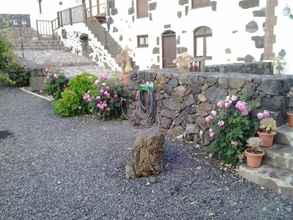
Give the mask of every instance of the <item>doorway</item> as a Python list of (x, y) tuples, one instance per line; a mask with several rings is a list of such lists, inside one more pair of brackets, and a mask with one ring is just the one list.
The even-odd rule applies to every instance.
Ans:
[(175, 68), (176, 66), (177, 65), (173, 62), (176, 58), (176, 33), (172, 31), (167, 31), (162, 34), (162, 63), (163, 68)]

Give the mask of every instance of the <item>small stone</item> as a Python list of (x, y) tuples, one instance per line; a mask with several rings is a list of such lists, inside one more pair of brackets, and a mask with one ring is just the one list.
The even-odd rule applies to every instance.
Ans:
[(207, 97), (205, 95), (201, 94), (198, 95), (198, 100), (201, 102), (206, 102), (207, 101)]
[(176, 98), (177, 97), (184, 97), (187, 89), (183, 86), (179, 86), (174, 89), (175, 91)]

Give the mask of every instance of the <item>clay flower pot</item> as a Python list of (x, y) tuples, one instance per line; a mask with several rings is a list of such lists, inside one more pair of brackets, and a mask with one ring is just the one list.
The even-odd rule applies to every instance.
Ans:
[(260, 167), (264, 156), (264, 152), (257, 152), (257, 153), (249, 149), (246, 149), (245, 152), (247, 166), (252, 168), (256, 168)]
[(124, 86), (128, 86), (129, 82), (129, 74), (127, 73), (123, 73), (121, 79)]
[(261, 146), (267, 148), (272, 148), (274, 140), (274, 138), (275, 134), (263, 132), (258, 132), (258, 135), (261, 140)]
[(289, 112), (287, 113), (288, 119), (288, 127), (293, 128), (293, 112)]

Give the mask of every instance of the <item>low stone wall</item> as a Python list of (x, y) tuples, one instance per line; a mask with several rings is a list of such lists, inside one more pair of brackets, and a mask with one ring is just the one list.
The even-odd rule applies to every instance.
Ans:
[(213, 65), (207, 66), (205, 69), (206, 72), (228, 73), (242, 73), (257, 74), (264, 75), (262, 74), (268, 75), (272, 75), (274, 70), (273, 71), (273, 66), (272, 62), (255, 62), (251, 63), (239, 63), (231, 64)]
[(141, 72), (135, 77), (136, 82), (151, 81), (156, 81), (158, 105), (157, 114), (157, 122), (162, 130), (175, 137), (179, 136), (186, 133), (190, 133), (194, 134), (194, 141), (205, 146), (210, 142), (207, 131), (208, 129), (204, 119), (211, 110), (215, 108), (215, 103), (229, 95), (244, 95), (251, 99), (255, 100), (257, 105), (257, 111), (267, 110), (271, 111), (273, 115), (277, 120), (280, 125), (286, 122), (286, 113), (289, 107), (289, 100), (287, 96), (291, 86), (293, 86), (293, 76), (279, 75), (260, 75), (233, 73), (195, 73), (181, 74), (172, 70), (159, 70), (156, 72)]

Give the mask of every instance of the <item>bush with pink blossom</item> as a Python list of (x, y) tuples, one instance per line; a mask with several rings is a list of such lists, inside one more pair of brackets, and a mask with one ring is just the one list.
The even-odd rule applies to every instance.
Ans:
[(209, 137), (214, 140), (209, 147), (213, 154), (216, 158), (224, 161), (225, 163), (234, 165), (238, 163), (245, 148), (246, 142), (248, 138), (255, 135), (258, 127), (258, 122), (255, 117), (252, 116), (251, 112), (252, 108), (250, 104), (236, 96), (229, 96), (224, 100), (220, 100), (216, 105), (216, 109), (211, 112), (205, 119), (209, 127)]
[[(58, 115), (66, 117), (74, 116), (84, 114), (94, 114), (98, 115), (101, 119), (125, 118), (127, 110), (130, 100), (130, 96), (128, 90), (121, 83), (117, 78), (111, 77), (107, 74), (101, 74), (101, 76), (97, 77), (90, 74), (81, 74), (70, 80), (68, 86), (64, 91), (59, 99), (54, 102), (54, 110)], [(74, 99), (70, 98), (70, 96), (74, 96)]]

